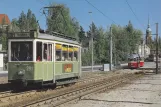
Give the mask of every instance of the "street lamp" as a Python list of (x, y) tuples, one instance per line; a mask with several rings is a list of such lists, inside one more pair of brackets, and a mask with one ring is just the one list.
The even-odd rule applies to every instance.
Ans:
[[(92, 50), (91, 49), (92, 53), (91, 51), (92, 57), (91, 56), (92, 59), (92, 67), (91, 65), (92, 69), (92, 73), (93, 71), (93, 35), (92, 26), (91, 29), (91, 40), (92, 44), (91, 42), (92, 48), (91, 46)], [(91, 17), (91, 22), (94, 22), (92, 20), (92, 16), (90, 15)], [(93, 13), (91, 12), (87, 12), (90, 14), (91, 14)]]

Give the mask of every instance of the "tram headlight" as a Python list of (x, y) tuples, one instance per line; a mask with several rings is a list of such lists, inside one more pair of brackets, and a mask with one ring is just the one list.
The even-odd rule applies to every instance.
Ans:
[(21, 76), (25, 74), (25, 70), (20, 70), (18, 73), (18, 75), (22, 75)]

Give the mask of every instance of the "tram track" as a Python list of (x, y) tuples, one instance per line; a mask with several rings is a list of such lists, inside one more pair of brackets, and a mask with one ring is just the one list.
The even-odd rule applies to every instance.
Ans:
[[(51, 91), (50, 89), (44, 91), (40, 89), (35, 90), (25, 91), (23, 92), (13, 93), (11, 90), (9, 91), (0, 92), (0, 100), (1, 102), (6, 101), (4, 100), (10, 101), (20, 98), (20, 99), (24, 97), (29, 96), (27, 97), (40, 93), (40, 92), (43, 93), (44, 92), (45, 94), (45, 92), (50, 90)], [(86, 78), (79, 80), (78, 81), (76, 84), (88, 83), (94, 81), (92, 80), (96, 80), (96, 77), (98, 81), (98, 79), (102, 79), (106, 77), (107, 79), (107, 76), (105, 75), (98, 75), (96, 76), (86, 77)], [(53, 91), (59, 90), (59, 89), (63, 87), (59, 86), (54, 90)], [(109, 75), (112, 76), (114, 75)]]
[[(25, 97), (21, 98), (20, 96), (18, 100), (18, 96), (16, 102), (15, 99), (14, 99), (9, 98), (11, 99), (7, 101), (11, 101), (6, 103), (2, 102), (0, 105), (1, 107), (1, 105), (9, 107), (13, 107), (18, 106), (16, 107), (20, 106), (24, 106), (21, 104), (30, 104), (28, 103), (32, 102), (36, 100), (37, 101), (42, 99), (47, 98), (52, 95), (52, 96), (59, 95), (60, 97), (60, 93), (69, 92), (70, 90), (74, 90), (78, 88), (82, 88), (87, 86), (91, 86), (92, 84), (92, 87), (94, 83), (98, 83), (99, 81), (103, 81), (107, 80), (107, 81), (111, 80), (112, 81), (114, 79), (120, 78), (124, 75), (128, 75), (128, 76), (131, 74), (122, 74), (114, 76), (110, 75), (112, 76), (107, 78), (102, 78), (102, 80), (100, 79), (96, 79), (91, 82), (88, 82), (84, 84), (77, 84), (70, 87), (67, 87), (54, 90), (50, 90), (41, 92), (37, 92), (33, 94), (32, 93), (32, 98), (30, 94), (29, 96), (24, 95)], [(14, 98), (13, 96), (12, 98)], [(59, 97), (58, 99), (60, 99)]]
[(124, 76), (119, 78), (121, 79), (115, 80), (110, 80), (107, 82), (103, 81), (97, 82), (99, 83), (88, 85), (90, 86), (83, 87), (79, 89), (74, 90), (67, 92), (54, 96), (53, 96), (46, 98), (33, 102), (23, 105), (22, 107), (29, 107), (44, 106), (51, 106), (53, 107), (58, 106), (67, 102), (77, 99), (81, 99), (81, 97), (82, 97), (89, 94), (94, 92), (98, 92), (106, 89), (111, 88), (129, 80), (136, 78), (137, 78), (141, 75), (138, 76), (128, 75)]

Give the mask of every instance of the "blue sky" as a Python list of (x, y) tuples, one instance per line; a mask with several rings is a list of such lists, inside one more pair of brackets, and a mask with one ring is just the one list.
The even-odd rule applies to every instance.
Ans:
[[(23, 9), (25, 13), (29, 9), (33, 10), (32, 11), (36, 16), (42, 28), (46, 28), (46, 24), (45, 17), (40, 13), (40, 9), (44, 6), (46, 6), (50, 3), (54, 2), (66, 4), (70, 9), (72, 18), (73, 17), (77, 17), (76, 18), (84, 28), (85, 30), (89, 29), (88, 25), (91, 23), (91, 19), (97, 26), (101, 26), (106, 27), (111, 25), (112, 23), (113, 22), (105, 17), (90, 5), (84, 0), (1, 0), (0, 4), (1, 10), (0, 8), (0, 13), (4, 13), (8, 15), (10, 19), (10, 20), (14, 18), (18, 18)], [(141, 29), (145, 34), (145, 30), (143, 27), (147, 28), (148, 18), (148, 13), (150, 16), (150, 22), (153, 33), (155, 33), (155, 25), (153, 25), (157, 22), (161, 25), (161, 0), (128, 0), (128, 1), (141, 23), (139, 23), (131, 11), (127, 4), (125, 0), (87, 0), (90, 2), (109, 17), (114, 20), (117, 24), (124, 26), (128, 23), (129, 20), (131, 20), (135, 28)], [(91, 16), (88, 14), (88, 10), (93, 12)], [(160, 29), (160, 25), (159, 24), (159, 27)]]

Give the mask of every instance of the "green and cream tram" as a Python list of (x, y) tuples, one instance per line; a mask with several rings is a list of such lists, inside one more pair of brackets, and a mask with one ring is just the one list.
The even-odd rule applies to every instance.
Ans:
[(73, 39), (58, 33), (52, 33), (52, 35), (41, 33), (38, 31), (32, 31), (28, 32), (25, 32), (13, 33), (9, 36), (8, 43), (8, 81), (13, 84), (17, 84), (22, 83), (24, 87), (30, 84), (40, 83), (41, 85), (46, 84), (57, 84), (55, 85), (67, 84), (73, 82), (78, 79), (81, 75), (81, 47), (77, 41)]

